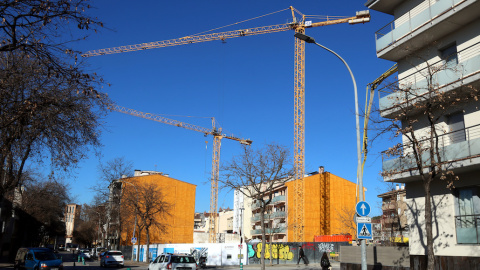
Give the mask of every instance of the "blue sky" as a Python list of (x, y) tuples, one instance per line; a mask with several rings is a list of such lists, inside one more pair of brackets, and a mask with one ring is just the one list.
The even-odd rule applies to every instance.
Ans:
[[(206, 127), (211, 127), (210, 119), (173, 117), (179, 115), (202, 117), (215, 117), (225, 131), (253, 140), (256, 147), (273, 141), (288, 146), (293, 152), (294, 94), (293, 86), (294, 60), (294, 31), (288, 31), (261, 35), (229, 39), (224, 43), (217, 41), (88, 58), (91, 70), (102, 75), (111, 86), (104, 89), (117, 104), (140, 111), (161, 114), (174, 119)], [(105, 0), (94, 2), (96, 9), (88, 11), (105, 23), (105, 29), (76, 44), (76, 48), (83, 51), (177, 38), (205, 31), (287, 8), (292, 5), (304, 14), (315, 15), (353, 16), (357, 10), (365, 10), (364, 1), (343, 0), (333, 1), (285, 1), (281, 0), (257, 1), (246, 0), (238, 1), (144, 1)], [(135, 169), (162, 171), (174, 178), (197, 185), (196, 211), (209, 211), (212, 137), (205, 137), (200, 133), (118, 113), (112, 112), (104, 119), (106, 128), (101, 137), (103, 145), (100, 158), (91, 153), (89, 158), (81, 162), (71, 181), (73, 194), (77, 196), (77, 203), (89, 203), (94, 195), (87, 189), (95, 184), (98, 177), (97, 166), (99, 162), (122, 156), (133, 162)], [(311, 172), (323, 165), (327, 171), (354, 182), (356, 178), (356, 142), (353, 85), (347, 70), (335, 56), (311, 44), (306, 44), (306, 91), (305, 172)], [(353, 71), (358, 85), (360, 108), (364, 106), (366, 85), (394, 64), (377, 58), (375, 52), (375, 32), (393, 19), (389, 16), (371, 10), (371, 23), (355, 25), (342, 24), (308, 29), (306, 33), (323, 45), (335, 51), (347, 61)], [(364, 186), (368, 189), (366, 199), (372, 206), (372, 214), (379, 214), (377, 193), (384, 188), (380, 178), (381, 160), (379, 153), (393, 143), (384, 140), (373, 147), (365, 168)], [(291, 22), (291, 15), (289, 10), (243, 24), (219, 30), (223, 31)], [(222, 143), (221, 160), (225, 161), (240, 153), (241, 148), (239, 142), (223, 139)], [(233, 193), (220, 192), (218, 202), (219, 207), (233, 207)]]

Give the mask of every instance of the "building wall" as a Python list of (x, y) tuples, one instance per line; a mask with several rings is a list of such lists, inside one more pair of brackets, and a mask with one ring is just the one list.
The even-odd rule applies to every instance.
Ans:
[[(234, 226), (233, 230), (239, 234), (240, 232), (239, 228), (242, 228), (241, 232), (244, 239), (252, 239), (251, 228), (251, 219), (253, 215), (252, 212), (252, 199), (247, 197), (240, 192), (235, 190), (234, 197), (234, 207), (233, 226)], [(240, 207), (244, 209), (243, 211), (240, 211)]]
[[(355, 231), (344, 224), (339, 216), (339, 212), (351, 211), (355, 209), (356, 199), (356, 184), (328, 172), (312, 175), (304, 178), (305, 183), (304, 194), (304, 241), (313, 241), (315, 235), (326, 235), (348, 233), (355, 236)], [(293, 241), (293, 228), (292, 224), (294, 224), (293, 207), (292, 203), (294, 196), (293, 190), (295, 181), (286, 182), (287, 189), (288, 233), (288, 241)]]
[[(164, 200), (169, 203), (172, 207), (169, 215), (161, 217), (163, 223), (167, 225), (167, 230), (165, 234), (152, 229), (150, 243), (193, 243), (193, 235), (195, 208), (195, 201), (196, 185), (185, 182), (159, 174), (153, 174), (122, 179), (122, 181), (128, 182), (139, 187), (143, 183), (153, 183), (159, 187), (163, 193), (162, 195)], [(122, 238), (126, 241), (126, 244), (130, 245), (130, 238), (132, 234), (132, 226), (123, 226)], [(123, 189), (129, 189), (135, 192), (133, 186), (126, 184)], [(140, 240), (142, 243), (146, 243), (146, 237), (142, 236)], [(130, 216), (130, 220), (134, 219)]]
[(66, 236), (66, 241), (67, 243), (71, 243), (73, 235), (73, 231), (75, 230), (78, 225), (80, 217), (81, 206), (76, 204), (68, 204), (65, 208), (65, 216)]
[[(480, 252), (480, 245), (457, 244), (456, 233), (455, 215), (457, 211), (455, 202), (456, 198), (449, 189), (446, 188), (446, 182), (436, 180), (432, 184), (432, 212), (434, 216), (433, 223), (433, 228), (434, 248), (435, 256), (479, 256)], [(422, 183), (418, 182), (406, 183), (407, 197), (407, 204), (410, 211), (407, 212), (407, 217), (410, 230), (409, 246), (411, 255), (421, 255), (425, 254), (426, 245), (425, 228), (425, 201)], [(461, 180), (454, 183), (457, 188), (467, 186), (478, 185), (478, 174), (473, 172), (466, 174), (458, 174)]]
[(225, 233), (229, 230), (232, 230), (233, 228), (233, 223), (232, 223), (234, 211), (232, 210), (228, 210), (230, 211), (225, 211), (219, 212), (218, 225), (217, 233)]

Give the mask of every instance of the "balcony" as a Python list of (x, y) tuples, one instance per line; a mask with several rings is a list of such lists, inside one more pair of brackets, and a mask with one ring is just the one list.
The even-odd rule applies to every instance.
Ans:
[(260, 208), (261, 205), (260, 202), (255, 202), (257, 203), (253, 203), (252, 206), (252, 210), (256, 210), (256, 209)]
[[(452, 169), (461, 169), (466, 171), (480, 165), (480, 160), (477, 158), (480, 157), (480, 124), (474, 126), (441, 135), (438, 137), (439, 143), (439, 153), (443, 164), (449, 164)], [(384, 177), (387, 181), (395, 179), (402, 181), (399, 182), (407, 182), (415, 179), (418, 175), (415, 158), (410, 147), (404, 145), (399, 157), (394, 158), (388, 157), (385, 152), (382, 152), (382, 168)], [(429, 153), (425, 151), (421, 156), (424, 168), (431, 164)], [(391, 179), (386, 179), (387, 173)]]
[[(480, 81), (480, 43), (476, 43), (448, 57), (458, 62), (457, 64), (453, 63), (446, 64), (444, 59), (430, 64), (433, 67), (440, 67), (438, 71), (430, 78), (429, 78), (427, 69), (421, 69), (416, 72), (395, 81), (382, 85), (382, 88), (378, 90), (379, 96), (379, 105), (382, 117), (389, 118), (394, 118), (398, 112), (399, 108), (405, 104), (408, 99), (410, 104), (414, 104), (413, 100), (419, 100), (429, 91), (428, 83), (428, 79), (432, 79), (432, 83), (440, 91), (446, 92), (457, 88), (462, 85), (477, 83)], [(411, 110), (413, 114), (416, 111)]]
[[(251, 218), (251, 222), (255, 223), (256, 222), (260, 221), (261, 219), (261, 214), (256, 214)], [(267, 221), (270, 219), (270, 214), (264, 214), (264, 220)]]
[[(421, 48), (442, 37), (461, 28), (463, 26), (478, 18), (478, 11), (480, 8), (480, 1), (474, 0), (442, 0), (432, 1), (426, 0), (410, 10), (406, 13), (377, 31), (375, 35), (376, 39), (376, 49), (378, 57), (392, 61), (396, 61), (404, 57), (412, 51), (406, 48)], [(377, 1), (384, 2), (392, 0)], [(370, 7), (375, 9), (375, 6)]]
[[(286, 212), (284, 211), (278, 211), (268, 214), (264, 214), (264, 220), (267, 221), (271, 219), (284, 218), (286, 217)], [(261, 219), (261, 214), (255, 214), (252, 218), (251, 216), (251, 221), (252, 223), (259, 222)]]
[[(286, 232), (286, 228), (285, 226), (281, 226), (277, 228), (266, 228), (265, 230), (265, 234), (269, 235), (274, 234), (285, 234)], [(251, 230), (251, 235), (260, 235), (262, 234), (262, 230), (261, 229), (257, 229), (255, 230)]]
[(456, 223), (455, 224), (456, 228), (457, 244), (480, 244), (480, 215), (464, 215), (462, 216), (455, 216)]
[(277, 196), (272, 198), (272, 202), (270, 203), (276, 204), (281, 203), (285, 203), (285, 195), (279, 195), (281, 196)]
[(390, 204), (383, 204), (382, 207), (382, 211), (387, 211), (396, 210), (396, 205), (392, 203), (388, 203)]
[(272, 219), (283, 218), (287, 217), (286, 216), (286, 212), (284, 211), (278, 211), (276, 212), (272, 212), (274, 213), (270, 214)]

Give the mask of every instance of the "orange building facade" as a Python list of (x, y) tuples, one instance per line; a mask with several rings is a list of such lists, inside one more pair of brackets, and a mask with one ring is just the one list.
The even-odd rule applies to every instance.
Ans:
[[(348, 233), (354, 236), (356, 233), (353, 225), (353, 215), (355, 211), (357, 184), (327, 172), (323, 172), (304, 177), (304, 204), (303, 208), (304, 214), (304, 241), (314, 241), (315, 236), (324, 235), (344, 234)], [(287, 203), (289, 210), (293, 211), (293, 205), (288, 204), (288, 202), (294, 202), (294, 185), (297, 180), (286, 182), (287, 190)], [(292, 243), (294, 235), (293, 229), (294, 217), (293, 212), (288, 213), (288, 241)], [(349, 217), (351, 212), (351, 220)]]
[[(148, 186), (152, 184), (160, 190), (159, 199), (162, 199), (170, 205), (168, 214), (159, 214), (154, 218), (166, 226), (164, 231), (152, 227), (150, 233), (150, 243), (193, 243), (193, 234), (195, 207), (196, 185), (181, 181), (158, 173), (119, 179), (121, 180), (123, 193), (140, 191), (142, 186)], [(121, 210), (124, 216), (123, 221), (121, 237), (121, 244), (130, 246), (135, 222), (135, 212), (127, 209), (121, 205), (124, 211)], [(146, 233), (144, 229), (139, 236), (137, 226), (135, 235), (140, 244), (146, 244)], [(139, 200), (142, 200), (140, 195)]]

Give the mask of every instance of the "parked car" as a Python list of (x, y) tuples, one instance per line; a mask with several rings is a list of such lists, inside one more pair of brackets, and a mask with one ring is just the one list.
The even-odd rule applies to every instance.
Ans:
[(80, 249), (79, 252), (79, 256), (85, 258), (85, 260), (90, 259), (91, 259), (91, 257), (90, 250), (88, 249)]
[(149, 265), (148, 270), (164, 270), (168, 269), (174, 270), (178, 269), (187, 270), (196, 270), (197, 266), (196, 262), (193, 256), (189, 255), (181, 254), (172, 254), (166, 253), (168, 254), (162, 254), (158, 256), (152, 261), (151, 261)]
[(124, 257), (121, 251), (111, 250), (110, 251), (106, 251), (101, 257), (100, 264), (101, 267), (107, 267), (112, 265), (114, 266), (123, 267), (124, 265)]
[(100, 258), (102, 253), (106, 251), (106, 248), (102, 247), (99, 247), (95, 248), (93, 252), (94, 256), (95, 257)]
[(36, 270), (40, 269), (45, 270), (63, 270), (63, 264), (61, 258), (56, 256), (52, 250), (48, 248), (20, 248), (17, 252), (15, 259), (14, 266), (14, 270)]

